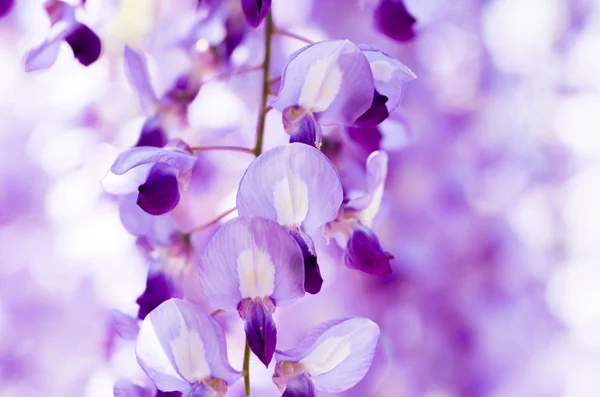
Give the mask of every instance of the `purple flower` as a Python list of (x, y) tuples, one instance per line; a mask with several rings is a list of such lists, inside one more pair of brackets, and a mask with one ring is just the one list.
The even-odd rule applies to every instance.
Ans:
[(404, 42), (411, 40), (415, 35), (413, 28), (413, 26), (416, 20), (407, 10), (403, 0), (381, 0), (381, 1), (374, 14), (375, 26), (379, 31), (395, 41)]
[(139, 306), (138, 317), (143, 320), (148, 314), (161, 304), (167, 300), (174, 297), (178, 297), (179, 292), (176, 286), (165, 273), (160, 271), (158, 272), (150, 272), (147, 277), (146, 287), (143, 293), (137, 298), (136, 302)]
[(375, 92), (371, 106), (363, 115), (357, 119), (354, 126), (363, 127), (372, 127), (378, 125), (388, 117), (390, 113), (398, 107), (401, 101), (403, 92), (404, 85), (408, 82), (416, 78), (416, 76), (408, 67), (397, 60), (374, 47), (366, 45), (359, 45), (359, 47), (367, 59), (370, 65), (375, 84)]
[(316, 327), (293, 349), (275, 354), (277, 365), (273, 377), (273, 381), (283, 393), (283, 397), (310, 397), (315, 396), (315, 389), (328, 393), (338, 393), (349, 389), (356, 385), (367, 373), (372, 363), (380, 332), (379, 327), (369, 319), (355, 317), (328, 321)]
[(271, 7), (271, 0), (241, 0), (241, 3), (244, 14), (249, 25), (253, 27), (257, 28), (265, 18), (270, 11)]
[(158, 389), (164, 392), (179, 391), (188, 396), (224, 396), (229, 385), (235, 383), (242, 375), (228, 364), (225, 336), (218, 323), (194, 304), (178, 299), (170, 299), (159, 306), (147, 316), (143, 322), (137, 339), (136, 352), (138, 362), (144, 371), (155, 384)]
[(55, 62), (58, 56), (60, 48), (60, 43), (64, 40), (71, 48), (76, 59), (84, 66), (88, 66), (95, 62), (100, 56), (102, 48), (101, 42), (98, 36), (87, 26), (77, 21), (75, 17), (75, 7), (59, 0), (50, 0), (44, 5), (51, 21), (51, 29), (49, 35), (43, 43), (28, 52), (25, 58), (25, 71), (28, 72), (50, 68)]
[(245, 328), (247, 339), (253, 351), (266, 366), (270, 363), (274, 352), (276, 339), (275, 325), (271, 315), (277, 306), (285, 306), (304, 296), (304, 274), (302, 253), (288, 232), (277, 223), (267, 219), (251, 216), (242, 216), (229, 221), (221, 226), (208, 243), (201, 259), (199, 272), (202, 285), (209, 303), (216, 309), (229, 310), (237, 310), (242, 318), (246, 321)]
[(143, 127), (139, 138), (135, 146), (146, 146), (163, 147), (167, 144), (168, 138), (167, 128), (172, 120), (178, 121), (179, 125), (187, 126), (187, 108), (197, 95), (200, 87), (189, 75), (183, 75), (178, 78), (170, 89), (159, 99), (154, 90), (150, 79), (147, 62), (145, 55), (134, 50), (128, 46), (125, 46), (124, 55), (124, 65), (127, 78), (138, 97), (142, 108), (148, 117)]
[(326, 234), (328, 238), (334, 237), (346, 247), (344, 254), (344, 261), (347, 266), (354, 269), (360, 270), (369, 274), (378, 275), (386, 274), (391, 272), (390, 260), (392, 256), (383, 250), (376, 235), (371, 229), (372, 222), (377, 214), (381, 203), (387, 171), (388, 156), (385, 152), (375, 151), (367, 158), (367, 191), (363, 195), (345, 202), (336, 220), (328, 224), (326, 228)]
[(313, 147), (300, 143), (293, 143), (289, 145), (277, 147), (262, 154), (249, 166), (241, 181), (237, 196), (237, 208), (240, 215), (255, 215), (276, 221), (287, 229), (294, 237), (303, 252), (306, 275), (305, 280), (305, 290), (310, 293), (317, 293), (320, 289), (322, 282), (313, 243), (309, 234), (316, 232), (320, 227), (336, 218), (343, 198), (342, 188), (337, 172), (325, 155)]
[(181, 142), (174, 142), (172, 146), (167, 148), (145, 147), (135, 147), (120, 154), (113, 164), (110, 171), (102, 182), (104, 187), (109, 193), (118, 194), (129, 194), (137, 191), (137, 205), (147, 213), (153, 215), (161, 215), (173, 210), (178, 203), (180, 196), (179, 190), (186, 187), (193, 167), (197, 160), (186, 145)]
[(348, 41), (337, 40), (317, 43), (306, 47), (293, 54), (284, 69), (280, 90), (273, 104), (274, 108), (282, 112), (285, 130), (291, 135), (290, 142), (300, 142), (320, 148), (322, 137), (321, 126), (334, 125), (369, 127), (379, 124), (399, 105), (404, 84), (416, 77), (412, 71), (400, 62), (373, 47), (364, 45), (358, 46)]
[[(316, 121), (321, 125), (352, 125), (371, 105), (373, 99), (374, 83), (368, 62), (358, 46), (346, 40), (335, 40), (316, 43), (303, 48), (291, 55), (283, 71), (280, 90), (272, 106), (283, 113), (287, 132), (293, 135), (306, 135), (305, 128), (315, 129), (317, 132), (316, 141), (304, 143), (319, 146), (321, 141), (320, 130), (313, 126)], [(308, 119), (302, 122), (303, 117)]]

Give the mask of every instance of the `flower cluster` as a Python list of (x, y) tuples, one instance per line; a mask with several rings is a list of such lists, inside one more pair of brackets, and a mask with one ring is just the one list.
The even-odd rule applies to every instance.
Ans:
[[(385, 121), (400, 104), (404, 84), (416, 77), (408, 67), (375, 47), (339, 40), (314, 42), (291, 54), (282, 70), (278, 92), (271, 91), (270, 72), (270, 47), (275, 34), (293, 35), (276, 27), (270, 11), (271, 1), (242, 1), (239, 5), (251, 28), (265, 24), (265, 59), (259, 69), (251, 66), (231, 71), (228, 75), (262, 69), (264, 80), (255, 147), (217, 145), (196, 146), (186, 142), (185, 131), (189, 127), (188, 108), (202, 90), (204, 74), (196, 71), (198, 61), (206, 69), (207, 60), (195, 60), (160, 97), (153, 86), (147, 56), (127, 45), (124, 49), (124, 70), (146, 116), (135, 145), (120, 154), (102, 181), (105, 191), (118, 197), (122, 223), (139, 240), (139, 246), (152, 262), (144, 292), (138, 299), (138, 319), (116, 312), (112, 313), (116, 333), (126, 340), (135, 340), (138, 363), (155, 386), (142, 385), (123, 379), (114, 386), (115, 396), (140, 396), (178, 393), (190, 397), (224, 396), (228, 388), (244, 375), (246, 395), (250, 394), (249, 356), (251, 351), (266, 367), (276, 358), (273, 380), (285, 397), (315, 396), (316, 391), (340, 392), (351, 388), (364, 377), (373, 360), (380, 328), (370, 319), (358, 317), (327, 321), (313, 329), (296, 348), (286, 351), (278, 350), (277, 327), (274, 316), (276, 309), (296, 302), (306, 294), (319, 294), (323, 283), (315, 240), (334, 239), (344, 250), (345, 265), (375, 276), (391, 273), (390, 256), (382, 247), (371, 225), (381, 203), (387, 171), (387, 153), (375, 150), (367, 161), (366, 191), (360, 196), (348, 197), (335, 167), (321, 150), (327, 126), (373, 128)], [(203, 183), (206, 177), (201, 155), (207, 151), (245, 152), (255, 156), (239, 182), (235, 208), (188, 232), (179, 228), (174, 216), (190, 185)], [(27, 55), (24, 68), (29, 71), (50, 67), (56, 59), (58, 43), (65, 39), (82, 65), (90, 65), (100, 56), (100, 40), (87, 26), (75, 21), (75, 6), (54, 0), (46, 4), (53, 30), (46, 41)], [(205, 12), (177, 45), (189, 52), (189, 38), (206, 40), (215, 50), (209, 63), (215, 71), (227, 63), (238, 36), (247, 32), (236, 24), (223, 24), (231, 35), (227, 51), (217, 50), (225, 43), (204, 35), (209, 25), (222, 20), (225, 5), (207, 2)], [(223, 328), (213, 317), (222, 311), (236, 311), (245, 324), (246, 348), (243, 373), (229, 366)], [(281, 112), (283, 129), (290, 135), (289, 143), (263, 151), (266, 116), (270, 109)], [(185, 299), (185, 284), (191, 282), (206, 308)], [(210, 228), (207, 241), (199, 249), (191, 243), (193, 235)], [(238, 216), (218, 226), (222, 219), (235, 212)]]

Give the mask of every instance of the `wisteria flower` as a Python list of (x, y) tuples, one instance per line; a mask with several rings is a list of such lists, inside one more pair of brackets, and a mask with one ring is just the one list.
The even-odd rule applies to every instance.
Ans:
[(290, 232), (301, 248), (304, 256), (305, 278), (305, 292), (316, 293), (320, 290), (323, 281), (321, 277), (313, 242), (309, 234), (316, 232), (322, 225), (335, 219), (338, 213), (343, 197), (342, 186), (337, 172), (325, 155), (313, 147), (300, 143), (276, 147), (262, 154), (249, 166), (240, 183), (237, 198), (237, 208), (240, 215), (256, 215), (278, 222)]
[(15, 0), (0, 0), (0, 18), (4, 17), (6, 15), (12, 10), (13, 6), (14, 6)]
[(61, 42), (64, 41), (70, 46), (76, 59), (84, 66), (88, 66), (94, 63), (99, 57), (101, 53), (102, 47), (100, 38), (87, 26), (77, 21), (75, 17), (75, 7), (69, 4), (59, 0), (50, 0), (46, 2), (45, 7), (51, 22), (51, 29), (48, 36), (42, 44), (28, 52), (25, 58), (25, 71), (30, 72), (49, 68), (55, 63), (58, 57)]
[(395, 41), (404, 42), (411, 40), (415, 35), (413, 26), (416, 22), (414, 16), (410, 14), (405, 5), (403, 0), (381, 0), (374, 14), (375, 26), (379, 31)]
[(355, 126), (364, 127), (372, 127), (377, 125), (389, 117), (389, 114), (398, 107), (401, 101), (403, 92), (404, 85), (408, 82), (416, 78), (416, 75), (404, 64), (374, 47), (366, 45), (359, 45), (359, 47), (369, 63), (375, 84), (375, 89), (372, 103), (370, 108), (356, 120)]
[(148, 118), (144, 124), (139, 138), (135, 146), (146, 146), (163, 147), (167, 144), (170, 126), (187, 125), (187, 108), (197, 95), (200, 87), (189, 75), (182, 75), (176, 80), (173, 86), (160, 98), (155, 94), (149, 75), (147, 60), (144, 54), (136, 51), (127, 45), (124, 52), (124, 63), (126, 75), (132, 87), (138, 96), (141, 106)]
[(244, 14), (249, 25), (253, 27), (258, 27), (265, 18), (270, 11), (271, 7), (271, 0), (241, 0), (241, 3)]
[(273, 381), (283, 393), (283, 397), (314, 397), (316, 393), (315, 389), (328, 393), (338, 393), (349, 389), (356, 385), (367, 373), (372, 363), (380, 333), (379, 326), (369, 319), (357, 317), (327, 321), (316, 327), (293, 349), (275, 353), (277, 365), (273, 377)]
[(194, 304), (180, 299), (170, 299), (159, 306), (146, 317), (140, 329), (136, 345), (136, 355), (139, 364), (158, 389), (164, 392), (181, 391), (185, 397), (222, 397), (226, 394), (228, 386), (234, 383), (241, 377), (241, 373), (233, 369), (228, 363), (225, 337), (218, 323)]
[(330, 125), (359, 126), (363, 127), (374, 126), (382, 122), (400, 103), (404, 84), (416, 77), (412, 71), (400, 62), (374, 47), (362, 45), (358, 46), (348, 41), (336, 40), (317, 43), (303, 48), (291, 56), (283, 71), (282, 83), (277, 97), (273, 103), (273, 107), (282, 112), (285, 130), (290, 134), (290, 142), (300, 142), (319, 147), (322, 139), (322, 126)]
[(181, 392), (177, 391), (163, 392), (157, 389), (153, 385), (139, 384), (127, 379), (121, 379), (114, 384), (113, 391), (114, 397), (181, 397)]
[(138, 147), (132, 148), (120, 154), (113, 164), (109, 172), (102, 182), (106, 191), (115, 194), (129, 194), (137, 191), (137, 205), (150, 215), (162, 215), (174, 209), (180, 201), (180, 190), (186, 187), (190, 177), (191, 171), (197, 159), (183, 142), (175, 142), (170, 146), (165, 148), (147, 147)]
[(333, 40), (316, 43), (303, 48), (291, 55), (282, 73), (282, 83), (277, 97), (271, 105), (282, 113), (286, 131), (291, 134), (290, 142), (302, 142), (319, 147), (322, 135), (320, 126), (333, 125), (353, 125), (358, 118), (369, 109), (373, 100), (374, 82), (368, 62), (359, 47), (347, 40)]
[(276, 342), (276, 327), (272, 315), (276, 306), (285, 306), (304, 296), (304, 274), (302, 253), (292, 238), (282, 226), (270, 220), (253, 216), (242, 216), (229, 221), (221, 226), (208, 243), (202, 256), (199, 271), (200, 279), (208, 301), (214, 308), (225, 310), (237, 310), (244, 321), (247, 340), (252, 350), (267, 367), (274, 353)]
[(377, 237), (371, 228), (373, 221), (379, 210), (383, 194), (387, 171), (388, 155), (382, 151), (375, 151), (367, 158), (367, 191), (364, 195), (350, 200), (344, 203), (337, 219), (326, 226), (326, 234), (328, 238), (335, 237), (343, 246), (345, 243), (344, 262), (350, 268), (360, 270), (367, 273), (377, 275), (386, 274), (391, 272), (390, 260), (392, 256), (383, 250)]

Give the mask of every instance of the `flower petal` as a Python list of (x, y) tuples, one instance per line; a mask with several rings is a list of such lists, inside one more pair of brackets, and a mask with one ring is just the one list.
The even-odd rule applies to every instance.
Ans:
[(388, 156), (386, 152), (380, 151), (372, 152), (367, 159), (367, 193), (363, 196), (351, 200), (346, 204), (346, 208), (356, 211), (360, 222), (365, 226), (370, 227), (379, 210), (384, 192), (385, 181), (387, 176), (388, 162)]
[(297, 362), (303, 365), (309, 375), (316, 389), (329, 393), (335, 393), (344, 391), (356, 385), (366, 374), (372, 362), (380, 331), (378, 325), (366, 318), (347, 318), (326, 322), (313, 329), (297, 347), (287, 352), (276, 353), (276, 362), (286, 361)]
[(388, 98), (386, 96), (382, 95), (376, 90), (375, 91), (373, 101), (370, 108), (362, 115), (358, 118), (354, 125), (361, 128), (369, 127), (373, 127), (378, 125), (390, 116), (386, 104), (388, 102)]
[(294, 230), (290, 233), (296, 241), (302, 252), (304, 260), (304, 268), (305, 276), (304, 287), (305, 291), (311, 294), (317, 294), (321, 289), (323, 283), (323, 279), (321, 275), (319, 265), (318, 266), (316, 251), (312, 239), (306, 234), (299, 230)]
[(271, 7), (271, 0), (241, 0), (241, 3), (244, 14), (249, 25), (253, 27), (257, 28), (270, 11)]
[(371, 229), (361, 226), (355, 228), (348, 241), (344, 255), (344, 261), (347, 267), (358, 270), (374, 275), (382, 275), (391, 273), (392, 271), (390, 264), (390, 260), (392, 256), (383, 250), (376, 235)]
[(183, 397), (214, 397), (215, 395), (214, 391), (208, 386), (207, 385), (203, 383), (199, 383), (183, 395)]
[(15, 0), (0, 0), (0, 18), (1, 18), (8, 14), (14, 6)]
[(322, 141), (322, 130), (320, 124), (315, 119), (313, 115), (309, 113), (304, 115), (299, 118), (295, 118), (297, 111), (297, 107), (288, 107), (283, 113), (283, 120), (285, 129), (288, 134), (290, 134), (290, 143), (298, 142), (319, 148)]
[(316, 391), (314, 386), (309, 377), (304, 374), (292, 378), (288, 381), (287, 386), (282, 396), (283, 397), (316, 397)]
[(376, 28), (391, 39), (401, 42), (410, 41), (415, 35), (413, 27), (416, 20), (408, 11), (405, 6), (403, 0), (381, 0), (381, 1), (374, 14)]
[(179, 184), (177, 179), (176, 170), (172, 167), (164, 163), (157, 163), (152, 168), (149, 173), (146, 181), (138, 187), (138, 195), (137, 204), (146, 212), (152, 215), (162, 215), (169, 212), (175, 208), (179, 202), (180, 198), (179, 189)]
[(370, 107), (373, 98), (374, 86), (373, 78), (367, 60), (356, 45), (346, 40), (334, 40), (316, 43), (303, 48), (292, 55), (284, 69), (279, 93), (272, 105), (275, 109), (283, 112), (287, 107), (298, 105), (317, 116), (321, 125), (331, 125), (336, 124), (351, 125)]
[(299, 143), (276, 147), (264, 153), (251, 163), (241, 181), (237, 197), (237, 207), (240, 215), (255, 215), (274, 220), (287, 227), (297, 227), (301, 225), (310, 233), (337, 217), (343, 197), (342, 189), (338, 174), (325, 155), (315, 148)]
[(57, 60), (59, 53), (62, 37), (55, 37), (55, 38), (46, 40), (37, 47), (32, 49), (26, 54), (24, 62), (24, 72), (31, 72), (50, 68)]
[(137, 142), (134, 146), (137, 147), (141, 147), (146, 146), (162, 148), (166, 145), (168, 141), (167, 136), (165, 132), (159, 119), (155, 117), (147, 119), (144, 124), (139, 138)]
[(272, 359), (276, 345), (277, 333), (276, 326), (271, 314), (260, 300), (254, 300), (248, 307), (245, 322), (245, 332), (248, 343), (252, 351), (267, 368)]
[(416, 75), (405, 65), (399, 61), (376, 48), (368, 45), (359, 45), (359, 47), (369, 62), (375, 83), (375, 87), (378, 93), (384, 96), (388, 99), (386, 104), (387, 108), (390, 113), (399, 106), (401, 101), (404, 87), (407, 82), (416, 79)]
[(177, 169), (180, 173), (184, 173), (192, 169), (197, 160), (197, 158), (191, 154), (178, 150), (174, 150), (152, 147), (134, 147), (120, 154), (111, 167), (111, 172), (117, 175), (122, 175), (134, 168), (144, 164), (163, 163), (167, 164)]
[(139, 325), (137, 319), (116, 310), (110, 310), (109, 313), (112, 323), (114, 329), (117, 335), (118, 335), (125, 340), (136, 340), (139, 332)]
[(159, 306), (146, 317), (142, 324), (136, 346), (136, 354), (140, 365), (161, 391), (188, 391), (191, 384), (203, 381), (210, 377), (220, 379), (231, 385), (242, 375), (229, 366), (226, 354), (226, 342), (220, 326), (206, 313), (196, 306), (189, 302), (177, 299), (170, 299)]
[(171, 298), (180, 296), (180, 294), (175, 285), (167, 277), (163, 272), (148, 273), (146, 284), (146, 287), (143, 293), (137, 298), (136, 303), (139, 307), (138, 314), (138, 318), (145, 319), (148, 314), (161, 304)]
[[(128, 46), (125, 46), (124, 55), (124, 61), (125, 71), (128, 81), (136, 92), (139, 98), (142, 107), (147, 114), (151, 113), (152, 106), (157, 102), (157, 98), (150, 81), (146, 57), (141, 53), (137, 52)], [(139, 147), (143, 145), (135, 145)], [(152, 147), (156, 145), (148, 145)]]
[(88, 66), (97, 61), (101, 53), (102, 47), (100, 38), (88, 27), (84, 24), (78, 23), (72, 31), (65, 37), (65, 41), (68, 43), (72, 50), (76, 59), (84, 66)]
[(258, 217), (243, 216), (231, 220), (222, 225), (208, 243), (201, 259), (200, 270), (200, 278), (208, 300), (215, 308), (227, 310), (236, 310), (239, 303), (245, 298), (272, 297), (279, 307), (291, 303), (304, 295), (304, 274), (302, 253), (288, 232), (275, 222)]
[(113, 389), (114, 397), (154, 397), (156, 391), (151, 388), (144, 387), (136, 384), (126, 379), (121, 379), (115, 383)]

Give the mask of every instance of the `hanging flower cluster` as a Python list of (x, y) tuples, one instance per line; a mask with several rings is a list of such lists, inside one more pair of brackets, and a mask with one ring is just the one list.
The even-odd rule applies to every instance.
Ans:
[[(152, 84), (146, 55), (130, 46), (124, 46), (124, 70), (146, 116), (135, 145), (119, 154), (102, 183), (105, 191), (118, 197), (123, 225), (139, 239), (139, 245), (152, 262), (144, 292), (138, 299), (138, 319), (116, 312), (113, 316), (116, 332), (127, 340), (135, 340), (137, 361), (154, 386), (120, 380), (114, 387), (115, 396), (153, 396), (222, 397), (239, 378), (245, 377), (246, 395), (250, 395), (251, 380), (248, 363), (251, 351), (267, 368), (275, 357), (273, 380), (285, 397), (310, 397), (321, 391), (334, 394), (351, 388), (365, 376), (373, 360), (380, 328), (368, 318), (353, 317), (327, 321), (313, 329), (293, 350), (283, 350), (279, 344), (275, 312), (303, 298), (305, 293), (318, 294), (324, 285), (315, 240), (334, 239), (343, 250), (345, 266), (374, 276), (391, 273), (390, 256), (382, 247), (372, 226), (384, 193), (388, 159), (384, 151), (373, 151), (367, 161), (366, 191), (359, 197), (348, 197), (335, 167), (321, 150), (328, 126), (371, 128), (386, 120), (400, 104), (404, 84), (417, 77), (408, 67), (375, 47), (339, 40), (315, 42), (290, 55), (282, 70), (278, 94), (271, 90), (271, 43), (275, 35), (293, 35), (277, 28), (271, 15), (271, 1), (243, 0), (239, 3), (199, 2), (207, 10), (178, 45), (189, 50), (188, 42), (201, 40), (209, 25), (219, 20), (227, 33), (219, 40), (206, 39), (212, 54), (209, 68), (204, 59), (203, 68), (219, 71), (248, 30), (237, 22), (242, 14), (251, 27), (265, 26), (265, 58), (260, 68), (248, 66), (247, 71), (263, 69), (263, 86), (255, 147), (233, 146), (195, 147), (187, 143), (184, 132), (188, 125), (188, 108), (202, 89), (204, 73), (198, 73), (193, 58), (189, 72), (183, 74), (160, 96)], [(191, 184), (205, 178), (199, 154), (207, 150), (246, 152), (255, 156), (239, 183), (235, 208), (195, 231), (219, 225), (222, 219), (236, 211), (238, 216), (220, 225), (199, 252), (190, 243), (192, 233), (177, 228), (173, 216)], [(49, 0), (45, 6), (52, 26), (46, 40), (25, 56), (25, 70), (32, 71), (48, 68), (57, 60), (61, 41), (69, 44), (76, 59), (84, 66), (92, 65), (101, 55), (102, 43), (92, 29), (77, 20), (75, 12), (86, 4), (73, 5), (57, 0)], [(222, 311), (236, 311), (244, 325), (246, 348), (243, 372), (233, 369), (228, 362), (225, 333), (213, 316)], [(263, 138), (267, 131), (265, 120), (268, 111), (281, 111), (283, 128), (289, 135), (289, 144), (263, 150)], [(196, 288), (214, 311), (213, 315), (184, 298), (181, 278), (189, 277), (190, 268), (197, 278)], [(228, 75), (245, 72), (233, 70)]]

